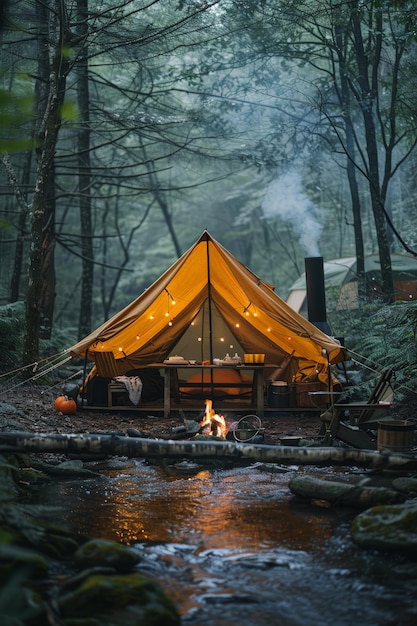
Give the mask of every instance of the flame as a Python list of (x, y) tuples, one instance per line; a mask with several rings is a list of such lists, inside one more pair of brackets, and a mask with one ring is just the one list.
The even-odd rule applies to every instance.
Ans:
[(226, 422), (223, 416), (216, 413), (212, 405), (212, 400), (208, 399), (205, 402), (205, 410), (204, 415), (200, 423), (201, 429), (202, 434), (210, 434), (219, 437), (226, 438), (227, 431), (227, 427)]

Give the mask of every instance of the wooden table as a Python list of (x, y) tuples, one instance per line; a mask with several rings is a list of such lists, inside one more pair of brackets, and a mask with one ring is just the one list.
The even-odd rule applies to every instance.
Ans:
[[(200, 384), (205, 388), (210, 386), (212, 390), (223, 387), (238, 387), (247, 388), (252, 386), (252, 391), (255, 401), (256, 414), (261, 418), (264, 416), (264, 365), (223, 365), (219, 366), (213, 365), (191, 364), (182, 364), (152, 363), (146, 367), (157, 368), (164, 371), (164, 417), (169, 417), (171, 409), (171, 401), (174, 379), (178, 380), (178, 370), (200, 370), (204, 371), (225, 370), (234, 370), (240, 373), (253, 372), (252, 384), (246, 381), (239, 383), (234, 382), (223, 383), (211, 381)], [(208, 398), (213, 394), (213, 390), (212, 393), (207, 394)], [(190, 382), (185, 384), (190, 387)]]

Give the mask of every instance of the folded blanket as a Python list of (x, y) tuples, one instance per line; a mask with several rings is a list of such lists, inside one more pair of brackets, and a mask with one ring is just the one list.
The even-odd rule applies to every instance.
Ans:
[(140, 402), (143, 384), (139, 376), (118, 376), (113, 379), (118, 382), (122, 383), (125, 387), (128, 393), (130, 401), (136, 406), (138, 406)]

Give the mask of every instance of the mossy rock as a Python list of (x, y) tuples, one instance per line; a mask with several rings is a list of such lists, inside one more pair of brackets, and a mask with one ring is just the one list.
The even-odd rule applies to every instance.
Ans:
[(381, 505), (373, 507), (359, 514), (353, 521), (351, 525), (352, 539), (359, 545), (363, 547), (406, 552), (416, 557), (417, 553), (417, 500), (413, 499), (403, 504)]
[(165, 595), (161, 587), (156, 583), (138, 573), (131, 573), (124, 575), (94, 575), (85, 580), (76, 590), (58, 599), (59, 608), (66, 624), (74, 624), (73, 618), (93, 618), (98, 619), (101, 626), (107, 626), (121, 624), (125, 626), (180, 626), (180, 617), (172, 600)]
[(104, 567), (109, 567), (113, 568), (119, 572), (127, 572), (133, 569), (140, 561), (140, 557), (125, 545), (113, 541), (102, 539), (92, 539), (78, 548), (75, 554), (75, 558), (78, 565), (82, 568), (99, 566)]

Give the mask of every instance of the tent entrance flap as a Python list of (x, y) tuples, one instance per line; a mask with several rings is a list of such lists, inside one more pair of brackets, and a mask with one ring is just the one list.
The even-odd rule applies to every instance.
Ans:
[(200, 362), (207, 360), (211, 361), (213, 357), (222, 359), (227, 352), (232, 356), (237, 352), (242, 358), (245, 351), (231, 331), (222, 316), (212, 301), (210, 306), (207, 298), (200, 310), (175, 346), (171, 351), (182, 356), (187, 360), (194, 359)]

